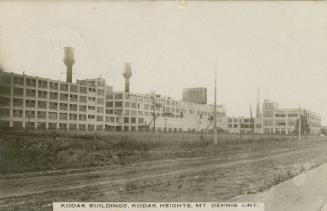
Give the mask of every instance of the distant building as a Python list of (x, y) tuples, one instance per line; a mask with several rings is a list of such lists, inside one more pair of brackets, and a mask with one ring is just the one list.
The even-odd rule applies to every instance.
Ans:
[[(177, 132), (181, 131), (196, 132), (203, 132), (211, 130), (213, 126), (213, 106), (174, 100), (169, 97), (164, 97), (154, 94), (141, 94), (122, 92), (115, 92), (106, 94), (106, 126), (108, 130), (125, 131), (143, 131), (148, 130), (166, 132)], [(226, 109), (220, 105), (217, 108), (217, 124), (222, 128), (227, 128), (224, 124), (226, 121)]]
[(258, 117), (252, 117), (254, 118), (246, 117), (228, 117), (228, 127), (227, 131), (230, 133), (238, 133), (247, 134), (251, 133), (258, 134), (262, 134), (262, 119), (259, 115)]
[(262, 111), (263, 123), (263, 134), (296, 134), (297, 129), (297, 125), (299, 121), (299, 117), (301, 114), (301, 122), (305, 122), (307, 126), (304, 130), (306, 129), (308, 134), (306, 135), (316, 135), (320, 134), (321, 130), (321, 117), (317, 114), (311, 111), (301, 108), (299, 111), (299, 108), (279, 108), (278, 103), (272, 102), (266, 99), (263, 103)]
[(193, 103), (202, 104), (207, 104), (207, 88), (203, 87), (198, 87), (200, 88), (187, 88), (183, 89), (183, 92), (182, 101)]

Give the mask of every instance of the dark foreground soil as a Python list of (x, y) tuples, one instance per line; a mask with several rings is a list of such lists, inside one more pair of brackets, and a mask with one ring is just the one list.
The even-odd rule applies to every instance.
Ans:
[[(301, 141), (294, 141), (294, 139), (277, 139), (249, 142), (244, 142), (214, 145), (202, 142), (173, 145), (169, 145), (162, 143), (132, 143), (132, 140), (120, 140), (113, 142), (106, 140), (93, 140), (92, 149), (87, 148), (85, 140), (57, 140), (58, 145), (53, 144), (52, 148), (47, 147), (47, 139), (41, 141), (36, 138), (18, 138), (26, 143), (19, 143), (9, 143), (14, 137), (8, 136), (2, 138), (1, 142), (6, 148), (7, 158), (2, 156), (1, 167), (7, 166), (0, 176), (0, 210), (52, 209), (51, 205), (52, 201), (225, 201), (239, 195), (261, 192), (304, 171), (318, 166), (327, 161), (327, 141), (322, 138), (308, 138)], [(16, 153), (35, 153), (35, 149), (29, 151), (26, 147), (36, 144), (42, 145), (41, 149), (51, 151), (35, 157), (47, 160), (35, 165), (19, 160), (25, 155)], [(4, 160), (11, 163), (16, 166), (9, 166), (4, 164)], [(87, 157), (82, 159), (76, 151)], [(17, 170), (20, 164), (25, 170)], [(16, 144), (25, 146), (20, 148)], [(55, 148), (57, 153), (52, 152)]]

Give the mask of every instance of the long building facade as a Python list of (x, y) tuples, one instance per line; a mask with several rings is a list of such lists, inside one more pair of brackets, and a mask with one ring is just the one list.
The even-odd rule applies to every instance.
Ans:
[[(212, 129), (213, 115), (213, 106), (174, 100), (168, 97), (163, 97), (153, 94), (137, 94), (126, 92), (113, 92), (112, 88), (106, 85), (105, 79), (101, 78), (81, 80), (73, 83), (5, 72), (0, 72), (0, 126), (5, 127), (27, 128), (50, 129), (102, 131), (106, 130), (113, 131), (148, 131), (146, 130), (175, 132), (179, 131), (200, 132), (208, 131)], [(218, 116), (217, 121), (220, 128), (226, 128), (226, 109), (221, 105), (217, 106)]]
[[(0, 127), (30, 128), (41, 129), (81, 130), (96, 131), (145, 131), (178, 132), (182, 131), (191, 132), (207, 132), (213, 130), (213, 105), (203, 104), (176, 100), (156, 94), (140, 94), (128, 92), (117, 92), (107, 85), (105, 79), (101, 78), (78, 80), (74, 83), (42, 78), (31, 76), (0, 71)], [(289, 109), (279, 108), (277, 103), (265, 100), (262, 105), (262, 113), (258, 114), (254, 118), (244, 117), (228, 117), (224, 105), (217, 105), (217, 127), (221, 132), (234, 133), (279, 134), (295, 134), (299, 117), (305, 119), (306, 131), (307, 135), (319, 135), (321, 128), (321, 119), (319, 115), (305, 109)]]
[(278, 103), (270, 101), (266, 99), (263, 103), (262, 109), (263, 123), (263, 134), (294, 134), (298, 133), (299, 122), (303, 123), (301, 127), (303, 134), (312, 135), (316, 135), (320, 134), (321, 130), (321, 117), (317, 114), (311, 111), (305, 109), (293, 108), (279, 108)]

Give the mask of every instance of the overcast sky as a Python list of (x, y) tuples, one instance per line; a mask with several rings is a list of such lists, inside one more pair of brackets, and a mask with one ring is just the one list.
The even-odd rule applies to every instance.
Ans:
[(55, 79), (65, 80), (65, 67), (62, 61), (64, 46), (75, 46), (76, 62), (73, 67), (74, 79), (93, 78), (101, 76), (116, 90), (123, 90), (124, 82), (122, 75), (124, 62), (131, 62), (133, 73), (131, 80), (131, 92), (146, 93), (154, 90), (158, 93), (181, 100), (182, 88), (203, 86), (208, 88), (208, 101), (212, 104), (215, 65), (218, 72), (218, 103), (224, 103), (230, 116), (249, 116), (249, 105), (255, 112), (257, 88), (261, 89), (261, 100), (266, 98), (280, 103), (280, 107), (297, 107), (300, 102), (302, 106), (321, 114), (325, 125), (327, 117), (327, 2), (267, 2), (212, 2), (177, 1), (161, 2), (76, 1), (72, 2), (56, 1), (30, 1), (14, 2), (0, 1), (0, 64), (5, 71), (20, 73)]

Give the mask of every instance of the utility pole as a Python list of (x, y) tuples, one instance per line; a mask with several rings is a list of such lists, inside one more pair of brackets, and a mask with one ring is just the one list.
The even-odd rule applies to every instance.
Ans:
[(251, 129), (251, 133), (254, 134), (254, 121), (252, 113), (252, 105), (250, 105), (250, 121)]
[(215, 78), (214, 93), (214, 119), (213, 117), (214, 123), (214, 143), (216, 146), (218, 142), (217, 135), (217, 125), (216, 123), (217, 119), (216, 114), (217, 110), (216, 106), (217, 108), (217, 92), (216, 94), (217, 90), (217, 72), (215, 69)]
[(300, 103), (299, 105), (299, 121), (298, 128), (299, 126), (298, 133), (298, 139), (300, 142), (301, 138), (301, 116)]

